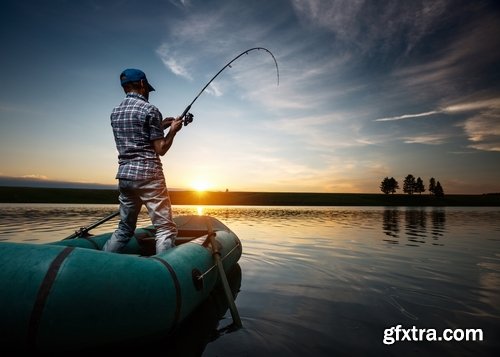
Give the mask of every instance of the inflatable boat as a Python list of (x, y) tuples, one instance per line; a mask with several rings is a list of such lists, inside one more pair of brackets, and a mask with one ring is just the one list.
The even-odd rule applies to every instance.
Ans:
[(164, 335), (172, 331), (204, 301), (220, 282), (214, 251), (218, 251), (219, 264), (227, 273), (236, 265), (242, 253), (241, 242), (231, 230), (215, 218), (206, 216), (180, 216), (175, 218), (179, 232), (175, 247), (159, 255), (155, 255), (154, 227), (139, 228), (122, 254), (104, 252), (101, 250), (111, 233), (62, 240), (47, 244), (35, 244), (0, 242), (0, 338), (2, 343), (32, 350), (74, 350), (119, 344), (123, 347), (128, 342), (156, 335)]

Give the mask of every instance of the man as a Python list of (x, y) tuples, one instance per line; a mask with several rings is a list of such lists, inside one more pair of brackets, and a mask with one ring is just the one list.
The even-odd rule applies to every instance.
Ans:
[[(117, 229), (102, 249), (109, 252), (120, 252), (132, 237), (136, 228), (137, 219), (143, 203), (146, 206), (151, 220), (156, 229), (156, 254), (163, 252), (174, 246), (177, 233), (177, 229), (172, 217), (171, 204), (163, 173), (160, 157), (164, 155), (170, 148), (177, 133), (182, 127), (182, 119), (167, 118), (163, 121), (160, 111), (153, 105), (148, 102), (150, 92), (155, 90), (149, 83), (143, 71), (136, 69), (125, 69), (120, 76), (121, 84), (126, 94), (125, 99), (111, 112), (111, 124), (118, 153), (119, 168), (116, 177), (119, 181), (120, 221)], [(171, 127), (165, 137), (163, 131), (168, 127)]]

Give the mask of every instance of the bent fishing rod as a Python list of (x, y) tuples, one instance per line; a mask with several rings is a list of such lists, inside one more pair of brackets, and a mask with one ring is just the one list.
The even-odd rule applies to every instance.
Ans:
[(194, 103), (211, 83), (227, 68), (231, 68), (231, 64), (237, 60), (242, 56), (252, 51), (257, 50), (262, 50), (270, 54), (274, 61), (276, 67), (277, 73), (277, 84), (279, 87), (279, 70), (277, 61), (275, 57), (270, 50), (263, 47), (256, 47), (245, 50), (234, 58), (218, 71), (202, 89), (189, 105), (186, 108), (179, 118), (184, 120), (184, 127), (193, 121), (194, 114), (188, 113)]

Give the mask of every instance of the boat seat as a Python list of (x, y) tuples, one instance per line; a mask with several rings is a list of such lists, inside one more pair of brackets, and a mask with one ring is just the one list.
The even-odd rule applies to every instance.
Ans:
[[(189, 230), (183, 229), (178, 230), (178, 235), (176, 239), (176, 245), (180, 245), (194, 240), (198, 238), (202, 237), (208, 234), (208, 231), (204, 229), (203, 230), (197, 229), (191, 229)], [(148, 235), (139, 234), (135, 236), (140, 245), (149, 245), (155, 241), (155, 237)]]

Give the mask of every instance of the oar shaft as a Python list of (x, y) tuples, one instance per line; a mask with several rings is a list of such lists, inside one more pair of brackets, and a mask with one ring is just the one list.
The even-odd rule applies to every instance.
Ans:
[(213, 254), (222, 284), (223, 288), (229, 307), (233, 321), (234, 325), (241, 329), (242, 323), (236, 306), (234, 300), (227, 278), (224, 269), (221, 258), (220, 253), (216, 247), (215, 237), (215, 233), (209, 233), (210, 243), (214, 252)]
[(120, 210), (105, 217), (97, 222), (86, 227), (83, 227), (71, 235), (63, 239), (64, 240), (72, 239), (83, 235), (87, 233), (92, 229), (111, 219), (120, 214)]
[(208, 237), (210, 244), (212, 248), (212, 252), (222, 284), (224, 292), (226, 297), (233, 321), (234, 325), (239, 328), (243, 326), (236, 306), (234, 300), (227, 278), (224, 269), (222, 261), (220, 252), (218, 248), (216, 240), (215, 241), (216, 234), (213, 229), (213, 227), (209, 217), (205, 218), (208, 231)]

